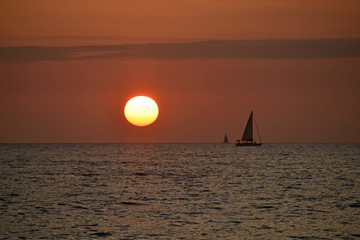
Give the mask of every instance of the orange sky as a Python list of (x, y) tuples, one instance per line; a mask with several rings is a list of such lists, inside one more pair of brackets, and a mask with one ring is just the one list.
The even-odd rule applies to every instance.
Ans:
[(304, 0), (300, 1), (278, 0), (191, 0), (175, 1), (153, 0), (67, 0), (59, 1), (37, 0), (30, 1), (24, 0), (1, 0), (0, 5), (0, 29), (1, 45), (67, 45), (136, 43), (141, 42), (188, 41), (214, 39), (257, 39), (280, 38), (294, 39), (303, 38), (349, 38), (360, 37), (359, 25), (360, 21), (360, 2), (356, 0)]
[[(210, 58), (207, 51), (194, 48), (197, 57), (181, 55), (179, 51), (171, 58), (156, 52), (136, 58), (118, 57), (124, 52), (118, 51), (117, 55), (106, 55), (114, 51), (105, 51), (102, 56), (89, 59), (71, 59), (73, 52), (67, 49), (50, 48), (41, 54), (33, 47), (30, 57), (25, 58), (24, 49), (9, 48), (17, 53), (7, 55), (8, 46), (53, 46), (118, 45), (123, 49), (123, 44), (156, 43), (177, 43), (212, 40), (273, 39), (311, 39), (360, 38), (360, 1), (299, 1), (277, 0), (241, 1), (237, 0), (163, 1), (134, 0), (130, 1), (48, 1), (2, 0), (0, 4), (0, 64), (0, 142), (220, 142), (226, 131), (231, 142), (240, 137), (249, 114), (253, 108), (264, 142), (360, 142), (360, 96), (359, 49), (349, 50), (341, 45), (325, 57), (315, 54), (303, 57), (293, 54), (272, 58), (271, 52), (277, 53), (282, 48), (267, 52), (266, 56), (246, 58), (242, 56), (223, 57), (221, 50), (230, 52), (238, 46), (225, 42)], [(123, 113), (124, 104), (131, 97), (139, 94), (151, 96), (158, 102), (160, 110), (159, 118), (154, 124), (143, 128), (133, 126), (126, 122)], [(315, 52), (323, 45), (317, 43), (306, 51)], [(206, 43), (198, 45), (203, 49), (213, 51)], [(130, 50), (134, 56), (139, 56), (137, 50)], [(81, 54), (94, 54), (86, 49)], [(143, 45), (151, 50), (152, 45)], [(176, 50), (171, 46), (168, 51)]]

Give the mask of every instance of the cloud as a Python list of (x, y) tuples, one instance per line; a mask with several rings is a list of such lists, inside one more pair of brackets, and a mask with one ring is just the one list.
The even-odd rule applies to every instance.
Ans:
[(154, 44), (120, 45), (80, 46), (62, 47), (48, 47), (34, 46), (12, 47), (0, 47), (0, 63), (13, 62), (55, 61), (78, 60), (103, 59), (111, 58), (126, 59), (152, 59), (161, 60), (194, 59), (304, 59), (327, 58), (360, 58), (360, 39), (309, 39), (307, 40), (233, 40), (229, 41), (225, 40), (182, 43)]

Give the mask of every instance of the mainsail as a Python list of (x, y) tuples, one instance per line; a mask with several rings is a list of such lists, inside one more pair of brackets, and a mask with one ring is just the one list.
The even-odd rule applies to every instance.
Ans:
[(242, 141), (251, 141), (255, 140), (253, 138), (253, 112), (252, 110), (250, 115), (246, 126), (242, 137)]

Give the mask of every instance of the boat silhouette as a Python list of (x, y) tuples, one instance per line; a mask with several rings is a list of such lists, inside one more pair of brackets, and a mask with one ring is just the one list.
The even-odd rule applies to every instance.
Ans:
[(254, 115), (252, 110), (251, 112), (248, 120), (242, 137), (241, 140), (236, 140), (235, 146), (260, 146), (262, 145), (261, 140), (261, 138), (255, 121), (255, 124), (260, 141), (261, 142), (256, 142), (253, 137), (253, 129)]
[(229, 143), (229, 141), (226, 134), (225, 134), (224, 138), (223, 143)]

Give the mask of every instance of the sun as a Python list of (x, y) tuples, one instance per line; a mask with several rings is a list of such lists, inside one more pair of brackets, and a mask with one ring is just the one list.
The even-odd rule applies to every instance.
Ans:
[(127, 120), (134, 125), (139, 126), (141, 127), (146, 126), (152, 123), (157, 119), (159, 112), (158, 106), (154, 100), (146, 96), (138, 96), (131, 98), (126, 104), (124, 109), (124, 113)]

